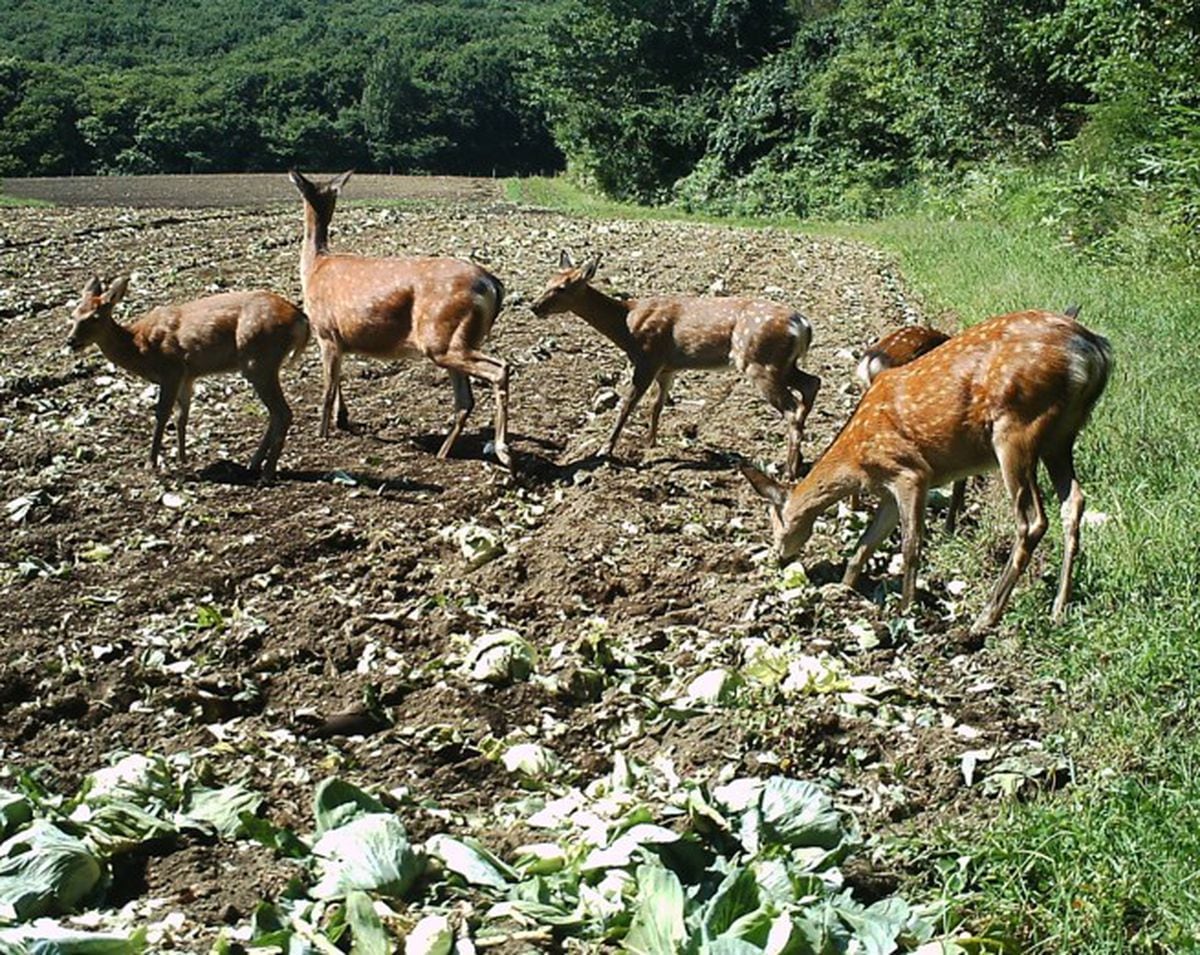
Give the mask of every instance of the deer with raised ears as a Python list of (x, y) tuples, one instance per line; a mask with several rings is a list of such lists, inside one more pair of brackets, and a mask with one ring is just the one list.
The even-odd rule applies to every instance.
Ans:
[(309, 340), (309, 324), (305, 314), (284, 298), (266, 291), (227, 292), (179, 304), (158, 307), (124, 326), (113, 319), (113, 309), (127, 291), (129, 279), (121, 276), (106, 290), (95, 275), (82, 287), (81, 300), (71, 316), (73, 324), (67, 344), (76, 351), (95, 343), (109, 361), (142, 378), (160, 385), (149, 462), (155, 468), (160, 458), (163, 436), (174, 406), (178, 406), (177, 432), (179, 461), (186, 462), (186, 431), (194, 381), (198, 377), (237, 370), (249, 381), (269, 412), (269, 425), (249, 465), (266, 480), (273, 480), (284, 442), (293, 417), (280, 385), (279, 371), (286, 358), (300, 354)]
[[(788, 423), (787, 469), (791, 476), (798, 472), (802, 458), (801, 443), (804, 425), (820, 385), (820, 379), (796, 367), (811, 345), (812, 329), (805, 317), (790, 308), (768, 301), (729, 297), (658, 297), (639, 299), (615, 299), (590, 285), (600, 263), (599, 255), (577, 267), (564, 251), (560, 257), (560, 268), (531, 307), (539, 317), (570, 310), (619, 347), (633, 364), (632, 386), (621, 402), (616, 422), (603, 453), (611, 457), (627, 419), (652, 383), (658, 386), (651, 410), (648, 445), (656, 442), (659, 419), (675, 373), (685, 369), (723, 368), (731, 364), (750, 380)], [(801, 401), (797, 402), (793, 389), (800, 391)]]
[(447, 458), (475, 403), (470, 378), (481, 378), (491, 385), (495, 399), (495, 453), (501, 464), (512, 467), (507, 441), (508, 365), (480, 350), (500, 310), (505, 292), (500, 280), (475, 263), (448, 257), (371, 257), (331, 252), (328, 247), (329, 227), (339, 193), (352, 174), (348, 171), (318, 185), (294, 170), (288, 175), (303, 197), (305, 221), (300, 270), (305, 306), (320, 348), (324, 377), (320, 435), (326, 437), (334, 418), (339, 428), (348, 428), (348, 415), (341, 388), (341, 364), (346, 353), (385, 359), (422, 355), (447, 371), (454, 389), (455, 417), (437, 456)]
[(1069, 595), (1084, 500), (1074, 469), (1073, 445), (1106, 385), (1113, 364), (1110, 344), (1068, 316), (1042, 311), (1025, 311), (992, 318), (963, 332), (909, 364), (894, 369), (876, 379), (841, 432), (801, 482), (790, 488), (745, 464), (741, 469), (757, 493), (768, 501), (777, 552), (783, 561), (797, 555), (809, 540), (816, 518), (832, 504), (856, 491), (874, 493), (881, 502), (847, 566), (842, 582), (853, 587), (873, 552), (899, 522), (902, 534), (902, 608), (907, 609), (914, 597), (927, 491), (930, 487), (998, 468), (1014, 505), (1017, 531), (1010, 558), (971, 630), (976, 634), (995, 625), (1048, 525), (1035, 473), (1039, 459), (1047, 468), (1060, 502), (1065, 541), (1062, 568), (1051, 617), (1057, 622), (1062, 617)]

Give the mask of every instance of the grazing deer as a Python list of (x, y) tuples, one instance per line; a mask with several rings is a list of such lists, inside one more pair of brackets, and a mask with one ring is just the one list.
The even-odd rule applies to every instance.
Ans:
[(288, 175), (303, 197), (305, 222), (300, 271), (305, 306), (320, 348), (324, 375), (324, 391), (320, 435), (326, 437), (335, 413), (338, 428), (348, 428), (348, 413), (342, 394), (340, 377), (343, 354), (360, 354), (382, 359), (422, 355), (448, 371), (453, 388), (456, 414), (451, 429), (436, 456), (446, 459), (474, 405), (471, 376), (490, 382), (495, 396), (495, 452), (502, 465), (512, 466), (507, 440), (508, 365), (480, 351), (500, 310), (505, 290), (500, 280), (472, 262), (447, 257), (389, 258), (332, 253), (328, 247), (329, 228), (338, 195), (352, 174), (347, 171), (322, 184), (315, 184), (293, 169)]
[[(820, 379), (799, 369), (796, 363), (806, 355), (813, 334), (809, 322), (799, 313), (773, 302), (740, 298), (710, 297), (662, 297), (618, 300), (589, 285), (599, 265), (599, 255), (577, 268), (565, 251), (560, 256), (560, 269), (531, 307), (539, 317), (571, 310), (625, 352), (633, 367), (632, 387), (621, 403), (616, 423), (603, 453), (611, 457), (626, 419), (653, 382), (658, 386), (651, 412), (648, 445), (656, 443), (659, 418), (675, 373), (683, 369), (724, 367), (732, 364), (756, 385), (770, 404), (784, 416), (788, 426), (787, 472), (794, 477), (800, 468), (802, 431), (820, 385)], [(802, 396), (799, 406), (792, 392), (794, 387)]]
[(869, 387), (876, 376), (883, 371), (912, 361), (948, 340), (950, 336), (931, 328), (923, 326), (907, 326), (888, 333), (865, 351), (855, 373), (865, 389)]
[[(950, 336), (937, 330), (923, 326), (907, 326), (888, 333), (865, 351), (855, 373), (865, 388), (869, 388), (874, 379), (883, 371), (908, 363), (949, 340)], [(944, 525), (947, 533), (955, 532), (957, 515), (963, 509), (965, 500), (966, 480), (953, 481), (951, 498)]]
[(930, 487), (998, 467), (1014, 505), (1018, 533), (1008, 562), (972, 629), (975, 634), (996, 624), (1048, 525), (1035, 473), (1039, 458), (1045, 464), (1060, 501), (1065, 540), (1062, 570), (1051, 618), (1058, 622), (1068, 600), (1084, 499), (1073, 468), (1073, 444), (1105, 387), (1113, 363), (1109, 343), (1067, 316), (1044, 311), (1025, 311), (992, 318), (963, 332), (917, 360), (879, 376), (835, 440), (802, 481), (790, 489), (748, 465), (741, 469), (756, 491), (769, 502), (775, 542), (782, 560), (796, 555), (808, 541), (818, 514), (854, 491), (871, 491), (881, 502), (847, 566), (843, 583), (854, 587), (870, 555), (899, 522), (902, 529), (903, 609), (914, 597), (927, 491)]
[(176, 305), (158, 307), (125, 326), (112, 319), (113, 308), (127, 292), (129, 277), (118, 277), (106, 291), (95, 275), (84, 286), (79, 304), (72, 314), (73, 326), (67, 345), (78, 351), (95, 342), (109, 361), (142, 378), (160, 385), (150, 455), (151, 467), (158, 465), (164, 431), (174, 406), (178, 406), (177, 430), (179, 461), (186, 462), (186, 431), (194, 378), (237, 370), (249, 381), (269, 411), (269, 426), (251, 461), (250, 469), (269, 481), (275, 477), (277, 463), (293, 416), (279, 384), (279, 369), (285, 360), (302, 352), (309, 339), (309, 324), (305, 314), (284, 298), (266, 291), (227, 292)]

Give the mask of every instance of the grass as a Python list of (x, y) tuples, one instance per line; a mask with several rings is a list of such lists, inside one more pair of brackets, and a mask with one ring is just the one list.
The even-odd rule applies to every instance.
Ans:
[(1048, 588), (1021, 588), (1008, 621), (1043, 675), (1063, 681), (1062, 745), (1076, 763), (1076, 785), (1029, 803), (1009, 806), (985, 830), (945, 835), (946, 847), (974, 857), (979, 898), (972, 908), (990, 914), (1026, 943), (1027, 951), (1176, 951), (1200, 947), (1200, 880), (1195, 871), (1200, 852), (1200, 671), (1195, 667), (1200, 631), (1200, 441), (1194, 418), (1194, 331), (1200, 321), (1193, 277), (1149, 270), (1107, 269), (1073, 256), (1042, 230), (975, 223), (905, 220), (847, 228), (846, 233), (896, 252), (907, 280), (925, 295), (933, 313), (949, 310), (971, 320), (1020, 307), (1082, 304), (1085, 323), (1111, 338), (1117, 370), (1079, 444), (1078, 467), (1090, 508), (1110, 515), (1107, 523), (1085, 530), (1076, 606), (1067, 625), (1052, 628), (1045, 619)]
[[(1117, 369), (1078, 445), (1078, 469), (1090, 509), (1108, 515), (1107, 522), (1085, 528), (1070, 619), (1057, 628), (1047, 622), (1051, 586), (1020, 586), (1004, 624), (1038, 673), (1066, 688), (1047, 704), (1060, 710), (1058, 746), (1075, 761), (1074, 784), (1027, 802), (1004, 805), (983, 827), (966, 821), (932, 837), (926, 851), (970, 859), (968, 909), (979, 923), (1017, 938), (1027, 952), (1200, 951), (1200, 565), (1200, 436), (1195, 413), (1196, 337), (1200, 316), (1195, 274), (1103, 266), (1065, 249), (1052, 231), (1036, 227), (914, 218), (853, 225), (803, 223), (805, 230), (852, 237), (894, 252), (911, 287), (924, 296), (927, 314), (948, 326), (1019, 308), (1082, 305), (1081, 320), (1113, 341)], [(509, 198), (585, 215), (693, 218), (674, 210), (642, 210), (598, 200), (558, 180), (509, 183)], [(1047, 571), (1056, 572), (1061, 536), (1053, 529), (1045, 541)], [(975, 553), (974, 576), (986, 576), (982, 554)]]
[(44, 200), (27, 198), (21, 198), (7, 195), (0, 190), (0, 208), (29, 207), (49, 207), (54, 204)]

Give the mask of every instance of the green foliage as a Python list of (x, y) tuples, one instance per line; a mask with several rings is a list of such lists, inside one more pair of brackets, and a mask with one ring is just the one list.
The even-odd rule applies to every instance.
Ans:
[[(895, 251), (902, 269), (935, 313), (944, 309), (970, 320), (1020, 307), (1081, 302), (1083, 321), (1112, 340), (1117, 369), (1077, 447), (1077, 464), (1089, 511), (1100, 516), (1084, 528), (1074, 605), (1067, 625), (1053, 628), (1046, 620), (1044, 587), (1033, 586), (1018, 595), (1011, 612), (1021, 643), (1047, 686), (1062, 686), (1052, 699), (1062, 746), (1076, 765), (1071, 786), (1010, 807), (982, 830), (967, 823), (939, 841), (949, 857), (970, 868), (967, 888), (977, 893), (969, 908), (990, 923), (1004, 925), (1025, 944), (1022, 950), (1103, 953), (1195, 950), (1194, 860), (1200, 849), (1197, 708), (1196, 634), (1200, 629), (1200, 555), (1193, 530), (1200, 518), (1200, 434), (1194, 426), (1194, 337), (1200, 314), (1192, 275), (1140, 262), (1108, 267), (1062, 248), (1048, 227), (938, 219), (887, 220), (838, 230)], [(948, 559), (959, 569), (990, 560), (988, 547), (977, 537)], [(1053, 526), (1043, 543), (1047, 569), (1055, 568), (1061, 539)], [(988, 534), (1001, 542), (1010, 531), (1001, 525)], [(942, 559), (944, 550), (930, 550), (931, 561)]]
[(1157, 246), (1193, 265), (1200, 207), (1200, 12), (1173, 3), (1139, 0), (890, 0), (796, 5), (800, 19), (791, 23), (772, 5), (744, 4), (737, 12), (768, 24), (755, 45), (710, 28), (717, 9), (706, 2), (609, 0), (599, 4), (569, 3), (549, 24), (544, 61), (535, 74), (558, 140), (579, 180), (617, 199), (677, 203), (688, 209), (728, 215), (791, 215), (856, 218), (911, 208), (921, 196), (942, 207), (978, 204), (986, 183), (993, 214), (1043, 220), (1071, 243), (1112, 257), (1151, 256)]
[(45, 1), (0, 11), (0, 72), (0, 175), (171, 172), (276, 169), (283, 165), (483, 174), (543, 171), (560, 167), (562, 159), (522, 77), (533, 30), (548, 3), (515, 4), (504, 0), (369, 3), (358, 0), (331, 5), (312, 0), (273, 4), (228, 0), (198, 6), (174, 0), (149, 6), (129, 0), (112, 0), (101, 9)]
[(534, 82), (547, 109), (557, 142), (577, 171), (613, 197), (656, 202), (667, 197), (674, 182), (688, 172), (703, 152), (710, 123), (718, 117), (723, 91), (739, 74), (785, 43), (791, 20), (783, 0), (603, 0), (587, 3), (571, 0), (549, 21), (539, 39)]

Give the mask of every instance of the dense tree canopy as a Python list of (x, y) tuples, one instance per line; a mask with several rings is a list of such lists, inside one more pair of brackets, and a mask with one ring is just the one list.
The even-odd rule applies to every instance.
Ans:
[(173, 0), (152, 4), (129, 0), (80, 5), (47, 0), (27, 0), (0, 10), (0, 174), (122, 173), (276, 169), (294, 164), (310, 168), (347, 167), (484, 174), (550, 171), (563, 162), (523, 76), (532, 37), (549, 3), (497, 1), (443, 2), (283, 0), (216, 0), (201, 5)]

